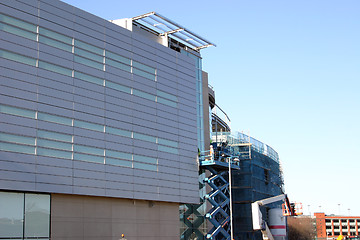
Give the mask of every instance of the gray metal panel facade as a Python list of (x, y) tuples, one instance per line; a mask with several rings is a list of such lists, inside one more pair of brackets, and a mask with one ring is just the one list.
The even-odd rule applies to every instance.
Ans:
[(0, 189), (103, 196), (191, 203), (199, 202), (197, 181), (198, 167), (196, 163), (197, 147), (195, 61), (188, 57), (105, 20), (59, 1), (37, 0), (5, 0), (0, 3), (1, 36), (0, 46)]

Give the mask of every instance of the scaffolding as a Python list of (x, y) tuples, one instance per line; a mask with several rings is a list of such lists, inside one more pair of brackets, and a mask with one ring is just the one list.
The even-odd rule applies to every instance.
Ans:
[[(182, 239), (212, 239), (216, 240), (243, 239), (262, 239), (260, 232), (254, 232), (252, 228), (251, 203), (259, 200), (282, 194), (283, 192), (283, 181), (281, 168), (278, 155), (271, 147), (243, 133), (216, 132), (212, 134), (212, 143), (209, 151), (199, 152), (199, 185), (201, 189), (201, 203), (198, 205), (193, 205), (185, 206), (183, 213), (184, 234), (182, 235)], [(268, 209), (281, 206), (274, 203), (261, 210), (265, 220), (267, 220), (267, 213)], [(204, 213), (206, 205), (206, 201), (212, 206)], [(207, 222), (212, 224), (212, 228), (204, 228), (207, 224)]]
[(251, 158), (251, 143), (246, 142), (244, 143), (234, 142), (230, 144), (226, 141), (222, 141), (223, 139), (219, 138), (220, 141), (212, 143), (210, 150), (201, 154), (200, 161), (200, 167), (208, 171), (208, 177), (203, 181), (210, 187), (211, 191), (204, 198), (210, 203), (212, 207), (207, 213), (205, 217), (213, 226), (206, 236), (207, 239), (214, 239), (218, 240), (227, 239), (233, 239), (232, 212), (233, 203), (232, 202), (232, 191), (231, 193), (232, 185), (232, 179), (231, 170), (235, 171), (240, 170), (240, 163), (242, 160)]
[[(278, 155), (271, 147), (243, 133), (237, 133), (221, 132), (212, 134), (212, 143), (227, 149), (228, 155), (239, 158), (239, 167), (232, 172), (232, 177), (233, 181), (231, 190), (232, 194), (232, 201), (234, 229), (234, 239), (262, 239), (261, 234), (252, 230), (251, 203), (261, 199), (279, 195), (283, 193), (283, 181), (281, 168)], [(281, 208), (281, 204), (274, 203), (261, 210), (265, 220), (267, 220), (267, 213), (268, 209), (276, 207)]]
[(228, 176), (226, 171), (219, 171), (212, 167), (207, 166), (207, 170), (211, 171), (211, 176), (205, 179), (206, 183), (213, 189), (210, 193), (206, 195), (206, 199), (209, 201), (212, 206), (211, 210), (206, 214), (206, 218), (212, 223), (213, 227), (210, 231), (206, 236), (207, 239), (230, 239), (230, 232), (231, 228), (230, 219), (230, 198), (229, 187)]
[(208, 170), (209, 176), (204, 179), (204, 182), (212, 189), (209, 193), (205, 195), (205, 199), (212, 205), (211, 209), (206, 213), (205, 217), (213, 226), (206, 236), (206, 239), (213, 239), (217, 240), (228, 239), (232, 239), (232, 213), (231, 182), (231, 169), (239, 169), (239, 158), (229, 154), (228, 147), (226, 146), (217, 147), (217, 144), (213, 144), (211, 148), (216, 150), (214, 151), (210, 150), (208, 155), (202, 154), (200, 160), (200, 165), (202, 169)]

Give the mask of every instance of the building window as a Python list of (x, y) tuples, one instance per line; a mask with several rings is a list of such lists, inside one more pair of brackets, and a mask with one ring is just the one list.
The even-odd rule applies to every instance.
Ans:
[(133, 73), (137, 75), (145, 78), (148, 79), (155, 81), (155, 75), (141, 70), (136, 68), (133, 68)]
[(268, 184), (269, 184), (270, 179), (269, 174), (269, 170), (268, 169), (264, 169), (264, 177), (266, 186)]
[(150, 142), (156, 143), (156, 137), (150, 136), (144, 134), (133, 132), (133, 138), (136, 139), (137, 139)]
[(90, 67), (95, 68), (99, 70), (103, 70), (103, 64), (99, 63), (83, 57), (77, 56), (75, 54), (74, 58), (74, 62), (80, 63), (86, 65)]
[(24, 231), (25, 229), (24, 236), (27, 238), (49, 238), (50, 228), (49, 230), (50, 220), (50, 195), (38, 194), (29, 194), (25, 193), (25, 210)]
[(72, 159), (72, 152), (60, 150), (51, 149), (39, 147), (37, 147), (37, 155), (42, 156), (54, 157), (57, 158)]
[(74, 126), (77, 127), (91, 130), (100, 132), (104, 132), (104, 125), (92, 123), (78, 120), (75, 120), (74, 122)]
[(16, 135), (3, 133), (0, 133), (0, 140), (3, 141), (13, 143), (23, 144), (28, 145), (35, 145), (35, 138), (31, 137), (28, 137)]
[(70, 52), (72, 51), (72, 46), (61, 42), (53, 39), (42, 36), (39, 36), (39, 42), (53, 47), (58, 48), (65, 51)]
[(98, 47), (96, 47), (87, 43), (77, 40), (75, 40), (75, 47), (78, 47), (97, 54), (99, 55), (103, 55), (104, 54), (104, 50)]
[(133, 95), (147, 99), (153, 101), (155, 101), (155, 95), (150, 94), (139, 90), (133, 89)]
[(31, 40), (36, 41), (37, 36), (36, 33), (34, 33), (27, 31), (21, 29), (13, 26), (8, 25), (1, 23), (0, 24), (0, 28), (1, 30), (18, 36), (26, 38)]
[(131, 168), (132, 166), (132, 162), (130, 161), (126, 161), (114, 158), (112, 158), (106, 157), (106, 164), (120, 166), (128, 167)]
[(107, 125), (106, 129), (106, 133), (112, 134), (115, 135), (127, 137), (131, 138), (132, 134), (132, 132), (130, 131), (123, 130), (111, 127), (108, 127)]
[(35, 138), (16, 135), (11, 134), (3, 133), (0, 132), (0, 150), (3, 151), (9, 151), (23, 153), (30, 154), (34, 154), (35, 152)]
[(131, 168), (132, 166), (132, 154), (128, 153), (126, 153), (110, 150), (106, 150), (106, 159), (105, 157), (106, 164), (122, 166), (129, 167)]
[(178, 101), (177, 96), (170, 94), (168, 94), (168, 93), (157, 90), (157, 96), (158, 96), (169, 99), (170, 100), (177, 102)]
[(9, 52), (4, 50), (0, 50), (0, 57), (10, 60), (22, 63), (27, 65), (34, 66), (35, 68), (37, 60), (33, 58), (28, 57), (15, 53)]
[(157, 100), (158, 103), (160, 103), (173, 107), (177, 108), (175, 107), (177, 107), (177, 103), (172, 101), (167, 100), (160, 97), (158, 97)]
[[(42, 27), (39, 27), (39, 34), (55, 40), (60, 41), (69, 45), (72, 45), (72, 41), (73, 41), (71, 37), (65, 36), (61, 34), (48, 30)], [(71, 53), (71, 50), (70, 51)]]
[(39, 120), (55, 123), (60, 124), (71, 126), (73, 125), (73, 120), (71, 118), (63, 117), (58, 116), (50, 114), (39, 112), (38, 111), (37, 118)]
[(131, 94), (131, 88), (115, 83), (108, 81), (106, 83), (106, 87), (120, 91), (130, 94)]
[(77, 48), (76, 47), (74, 53), (79, 56), (87, 58), (100, 63), (103, 63), (103, 56), (98, 55), (81, 49)]
[(57, 73), (62, 74), (67, 76), (72, 77), (72, 70), (64, 67), (49, 63), (43, 61), (39, 61), (39, 68), (43, 69)]
[(37, 26), (17, 19), (12, 17), (1, 14), (0, 15), (0, 21), (4, 23), (0, 23), (0, 29), (6, 32), (7, 32), (26, 38), (36, 41), (36, 34)]
[(31, 110), (23, 109), (20, 108), (3, 105), (0, 105), (0, 113), (2, 113), (19, 116), (22, 117), (32, 118), (35, 119), (35, 114), (36, 112)]
[(74, 158), (75, 160), (91, 162), (98, 163), (104, 163), (104, 158), (105, 157), (92, 155), (79, 153), (74, 153)]
[(133, 69), (132, 70), (133, 73), (142, 77), (152, 80), (156, 81), (156, 69), (154, 68), (143, 64), (135, 61), (133, 61), (132, 64)]
[(60, 141), (67, 142), (71, 143), (72, 141), (72, 135), (60, 133), (53, 132), (42, 130), (38, 130), (37, 133), (38, 138), (48, 139), (52, 140), (56, 140)]
[(103, 86), (104, 84), (104, 80), (100, 78), (89, 75), (75, 71), (74, 73), (74, 77), (79, 79), (82, 80), (99, 85)]
[(169, 147), (158, 145), (158, 151), (161, 151), (170, 153), (175, 154), (179, 154), (178, 151), (178, 149), (176, 148)]
[(133, 161), (134, 159), (133, 166), (135, 168), (142, 169), (144, 170), (157, 171), (157, 160), (158, 159), (149, 157), (137, 155), (133, 155)]
[[(105, 54), (106, 58), (110, 58), (119, 62), (123, 63), (127, 65), (130, 65), (131, 64), (131, 60), (128, 58), (126, 58), (117, 54), (107, 51), (106, 52)], [(130, 69), (129, 67), (129, 71), (130, 73)]]
[(145, 164), (136, 162), (132, 163), (134, 164), (134, 168), (136, 168), (146, 170), (153, 171), (157, 171), (157, 166), (155, 165)]
[(164, 139), (160, 138), (158, 138), (158, 144), (166, 145), (168, 146), (177, 148), (178, 147), (178, 143), (174, 141)]
[(131, 72), (131, 66), (129, 65), (124, 64), (117, 61), (113, 61), (113, 60), (107, 58), (106, 60), (106, 64), (119, 69), (129, 72)]
[(50, 233), (50, 195), (46, 194), (15, 193), (12, 192), (0, 192), (0, 239), (24, 239), (28, 238), (39, 239), (49, 239)]

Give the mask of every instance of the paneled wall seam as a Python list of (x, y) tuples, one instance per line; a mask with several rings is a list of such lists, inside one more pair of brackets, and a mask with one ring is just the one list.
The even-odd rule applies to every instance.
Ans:
[[(121, 55), (126, 52), (130, 53), (131, 59), (143, 59), (144, 63), (150, 60), (153, 67), (157, 68), (157, 75), (161, 74), (160, 66), (164, 64), (168, 65), (167, 70), (174, 79), (162, 78), (162, 82), (151, 82), (145, 78), (131, 74), (130, 87), (148, 93), (153, 93), (157, 89), (176, 96), (178, 100), (176, 108), (156, 102), (151, 103), (143, 98), (133, 97), (125, 99), (108, 97), (107, 87), (102, 87), (74, 78), (73, 74), (69, 77), (37, 67), (30, 71), (23, 71), (24, 75), (36, 77), (36, 83), (29, 83), (15, 75), (11, 78), (3, 76), (12, 82), (6, 85), (6, 89), (15, 94), (1, 93), (1, 104), (29, 109), (30, 104), (35, 104), (35, 111), (71, 118), (73, 122), (78, 120), (102, 125), (106, 127), (120, 124), (126, 126), (118, 128), (128, 129), (131, 125), (131, 131), (140, 133), (146, 129), (145, 135), (159, 137), (176, 141), (178, 154), (163, 152), (153, 148), (159, 144), (153, 145), (146, 141), (132, 139), (129, 145), (110, 139), (111, 135), (105, 134), (100, 135), (95, 131), (83, 129), (73, 126), (66, 127), (55, 123), (35, 119), (35, 129), (45, 129), (49, 130), (53, 127), (59, 127), (59, 131), (63, 130), (73, 136), (72, 145), (81, 145), (104, 149), (104, 160), (108, 149), (132, 149), (132, 154), (142, 154), (146, 156), (157, 156), (157, 172), (153, 173), (145, 171), (148, 179), (156, 179), (164, 181), (158, 174), (173, 170), (178, 173), (175, 178), (186, 177), (188, 173), (192, 172), (196, 175), (197, 170), (190, 165), (177, 166), (184, 161), (195, 162), (196, 146), (191, 150), (191, 145), (185, 146), (178, 143), (196, 140), (196, 118), (187, 117), (191, 112), (191, 101), (195, 102), (195, 89), (187, 88), (185, 84), (180, 84), (182, 77), (192, 81), (191, 85), (195, 86), (194, 78), (188, 62), (185, 69), (177, 66), (180, 62), (178, 54), (173, 54), (175, 62), (171, 63), (162, 57), (168, 51), (159, 51), (159, 46), (144, 43), (134, 39), (131, 33), (112, 24), (110, 28), (119, 29), (116, 32), (109, 28), (109, 23), (102, 19), (82, 13), (78, 17), (76, 8), (62, 7), (65, 3), (38, 1), (38, 8), (35, 25), (45, 27), (58, 33), (67, 32), (64, 34), (72, 37), (105, 49), (119, 49)], [(133, 195), (141, 198), (141, 192), (136, 191), (133, 179), (137, 177), (133, 168), (117, 167), (77, 161), (73, 159), (69, 160), (34, 155), (36, 162), (35, 186), (38, 191), (49, 191), (52, 185), (69, 185), (59, 176), (67, 176), (68, 169), (72, 171), (71, 184), (71, 193), (84, 194), (92, 194), (90, 190), (94, 189), (95, 194), (107, 196), (107, 182), (110, 189), (115, 189), (110, 186), (112, 182), (117, 184), (124, 183), (124, 187), (129, 186)], [(36, 59), (57, 66), (66, 67), (73, 71), (91, 71), (94, 75), (108, 80), (106, 71), (93, 70), (86, 66), (75, 62), (73, 53), (71, 61), (68, 54), (61, 50), (45, 44), (37, 42), (37, 55)], [(107, 168), (122, 172), (128, 172), (129, 180), (125, 181), (106, 180)], [(160, 193), (163, 188), (159, 182), (149, 188), (147, 197), (156, 200), (171, 194)], [(22, 68), (23, 64), (9, 60), (1, 59), (9, 65), (4, 64), (5, 70), (11, 65), (11, 71), (21, 71), (30, 67)], [(65, 14), (69, 17), (65, 25), (61, 15), (50, 17), (57, 8), (66, 11), (73, 10)], [(87, 23), (99, 20), (101, 30), (95, 32), (87, 27)], [(1, 152), (1, 160), (17, 162), (17, 158), (7, 158), (11, 152)], [(103, 179), (102, 182), (84, 185), (86, 183), (76, 179)], [(122, 39), (116, 44), (108, 42), (110, 35)], [(118, 105), (114, 101), (114, 108), (121, 108), (119, 112), (109, 109), (107, 104), (111, 104), (113, 100), (118, 101)], [(49, 166), (49, 174), (40, 171), (42, 166)], [(183, 201), (186, 195), (182, 196), (179, 192), (175, 201)], [(161, 144), (163, 150), (172, 151), (173, 147)], [(186, 99), (181, 96), (180, 86), (187, 92)], [(114, 79), (127, 81), (125, 77), (114, 75)], [(32, 131), (33, 127), (24, 122), (23, 127)], [(7, 119), (24, 119), (6, 114)], [(145, 56), (136, 55), (138, 46)], [(54, 161), (60, 161), (65, 162), (61, 168), (59, 164), (51, 163)], [(94, 174), (84, 175), (77, 170), (83, 170)], [(180, 117), (187, 118), (192, 121), (180, 122)], [(14, 49), (21, 49), (21, 45), (13, 44)], [(191, 203), (196, 196), (195, 192), (189, 199)], [(89, 40), (90, 35), (95, 35), (96, 40)], [(137, 82), (150, 88), (140, 88)], [(91, 170), (87, 170), (85, 165), (94, 166)], [(169, 161), (166, 165), (162, 165), (162, 159)], [(103, 146), (97, 146), (98, 141), (103, 141)], [(121, 191), (119, 191), (112, 196), (121, 196)], [(19, 13), (27, 15), (22, 8)], [(163, 166), (174, 167), (166, 170)], [(79, 23), (74, 24), (75, 19), (79, 19)], [(48, 188), (44, 185), (48, 178)], [(11, 99), (15, 102), (2, 102)], [(134, 106), (144, 107), (135, 110)], [(171, 162), (176, 163), (175, 167), (171, 166)], [(16, 11), (16, 5), (10, 7)], [(13, 126), (21, 126), (8, 122)], [(180, 183), (178, 178), (174, 183)], [(129, 45), (134, 49), (128, 50)], [(120, 44), (123, 39), (125, 44)], [(40, 139), (37, 134), (35, 139)], [(32, 157), (25, 154), (26, 158)], [(108, 35), (108, 31), (114, 31)], [(70, 193), (64, 189), (64, 193)], [(68, 162), (72, 164), (70, 168)], [(128, 102), (124, 104), (119, 102)]]

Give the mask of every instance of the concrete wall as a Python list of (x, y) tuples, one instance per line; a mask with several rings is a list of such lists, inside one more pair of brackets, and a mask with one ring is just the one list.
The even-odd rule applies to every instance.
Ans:
[[(85, 195), (90, 195), (177, 202), (198, 203), (198, 171), (196, 162), (197, 146), (196, 119), (196, 85), (194, 60), (188, 57), (82, 10), (56, 0), (3, 0), (0, 4), (0, 13), (18, 20), (11, 23), (4, 23), (8, 28), (1, 32), (0, 49), (4, 55), (0, 59), (0, 103), (1, 107), (0, 116), (1, 151), (0, 156), (0, 189)], [(156, 80), (152, 80), (130, 71), (111, 66), (107, 56), (109, 52), (122, 56), (132, 61), (156, 70)], [(70, 136), (70, 141), (51, 145), (40, 146), (41, 138), (40, 133), (45, 131)], [(76, 52), (81, 43), (103, 51), (96, 56), (103, 57), (104, 63), (91, 62), (96, 57), (83, 58)], [(116, 159), (130, 165), (110, 164), (108, 156), (109, 151), (131, 155), (130, 159)], [(49, 41), (59, 43), (55, 33), (72, 40), (69, 51), (54, 46)], [(175, 107), (159, 102), (160, 96), (159, 91), (175, 97)], [(171, 147), (163, 145), (159, 141), (138, 139), (134, 136), (144, 135), (153, 139), (162, 139), (170, 141), (176, 145)], [(48, 119), (40, 119), (41, 114), (53, 117), (70, 120), (71, 125), (61, 124)], [(145, 169), (144, 160), (137, 162), (138, 156), (154, 159), (152, 170)], [(111, 128), (129, 132), (130, 136), (122, 136), (107, 132)], [(130, 90), (126, 92), (110, 87), (110, 83), (120, 85)], [(59, 150), (60, 145), (69, 145), (70, 150)], [(83, 52), (94, 54), (91, 50), (84, 47)], [(17, 113), (19, 109), (26, 112), (25, 116)], [(44, 31), (51, 31), (53, 38), (49, 37)], [(17, 142), (17, 138), (23, 138), (22, 143)], [(79, 126), (85, 123), (92, 127)], [(148, 96), (157, 98), (151, 101)], [(79, 73), (86, 77), (78, 77)], [(47, 41), (41, 42), (41, 37)], [(97, 67), (89, 66), (94, 63)], [(11, 111), (5, 110), (10, 107)]]
[(209, 109), (209, 96), (208, 77), (208, 73), (203, 71), (202, 73), (202, 77), (203, 85), (202, 83), (203, 100), (203, 104), (204, 124), (204, 139), (205, 151), (209, 150), (211, 136), (210, 135), (210, 128)]
[(57, 194), (52, 194), (51, 211), (51, 239), (56, 240), (77, 240), (81, 239), (104, 240), (117, 240), (121, 238), (121, 234), (125, 234), (125, 237), (130, 240), (138, 240), (142, 239), (153, 240), (177, 240), (180, 238), (179, 231), (179, 217), (178, 204), (150, 201), (97, 197), (80, 196)]

